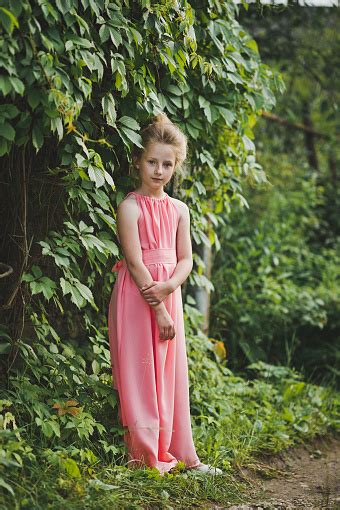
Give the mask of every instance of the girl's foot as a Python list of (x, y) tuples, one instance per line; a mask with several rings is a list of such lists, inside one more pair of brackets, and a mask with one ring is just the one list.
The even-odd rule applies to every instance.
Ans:
[(219, 468), (211, 466), (211, 465), (201, 463), (197, 466), (187, 468), (190, 469), (194, 469), (205, 473), (214, 474), (223, 474), (223, 471)]

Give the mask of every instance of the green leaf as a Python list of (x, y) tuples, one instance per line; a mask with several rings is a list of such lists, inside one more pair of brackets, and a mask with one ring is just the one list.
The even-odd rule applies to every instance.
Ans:
[(129, 140), (130, 140), (139, 147), (142, 148), (143, 148), (141, 136), (136, 132), (132, 130), (125, 127), (121, 127), (119, 132), (123, 131), (125, 133)]
[(209, 107), (210, 106), (210, 102), (203, 97), (204, 96), (199, 95), (198, 99), (200, 107), (203, 108)]
[(7, 140), (9, 141), (13, 141), (15, 137), (15, 132), (14, 128), (8, 123), (6, 122), (2, 124), (0, 124), (0, 136), (1, 136)]
[(46, 437), (51, 438), (53, 434), (53, 430), (51, 426), (49, 421), (45, 421), (40, 418), (41, 417), (36, 417), (35, 420), (36, 424), (41, 427), (43, 433)]
[(246, 46), (248, 47), (258, 54), (259, 52), (257, 42), (253, 39), (251, 40), (250, 40), (246, 42)]
[(92, 488), (102, 490), (108, 491), (109, 490), (119, 489), (119, 488), (118, 484), (117, 486), (111, 484), (107, 484), (98, 479), (90, 479), (89, 482), (89, 484)]
[(0, 343), (0, 354), (6, 354), (10, 351), (11, 345), (9, 342), (4, 342), (6, 343)]
[(169, 98), (174, 105), (178, 108), (180, 109), (184, 106), (182, 104), (182, 99), (181, 97), (173, 96), (170, 95)]
[(81, 474), (78, 466), (74, 459), (68, 458), (61, 458), (60, 460), (60, 464), (62, 468), (70, 477), (75, 478), (80, 478)]
[(93, 296), (92, 292), (87, 286), (83, 284), (78, 280), (76, 282), (76, 286), (82, 296), (89, 302), (93, 301)]
[(212, 119), (210, 107), (209, 106), (204, 109), (204, 112), (208, 121), (209, 121), (210, 124), (212, 120)]
[(119, 122), (131, 129), (136, 131), (136, 130), (140, 129), (140, 126), (136, 120), (132, 118), (127, 116), (124, 116), (120, 118), (119, 117), (118, 122)]
[(229, 127), (232, 127), (232, 125), (236, 117), (235, 113), (225, 108), (220, 106), (219, 108), (218, 106), (219, 111), (223, 117)]
[(20, 112), (16, 106), (12, 104), (2, 104), (4, 105), (0, 105), (0, 123), (2, 119), (2, 118), (6, 118), (11, 119), (15, 118)]
[(117, 115), (115, 107), (115, 101), (111, 93), (109, 93), (102, 98), (102, 108), (103, 112), (106, 117), (106, 121), (110, 126), (115, 127), (116, 125), (116, 121)]
[(103, 43), (104, 43), (109, 39), (110, 35), (110, 31), (108, 26), (104, 24), (103, 24), (100, 29), (99, 31), (99, 35), (102, 42)]
[[(82, 382), (80, 378), (75, 374), (74, 375), (73, 373), (72, 378), (77, 384), (82, 384)], [(69, 422), (68, 425), (71, 426), (73, 425), (73, 427), (75, 426), (71, 423), (73, 422)], [(67, 426), (66, 426), (66, 428), (71, 428)]]
[(17, 19), (10, 11), (3, 7), (0, 7), (0, 21), (9, 35), (11, 35), (14, 28), (14, 27), (19, 28), (19, 24)]
[(27, 92), (27, 97), (28, 103), (33, 110), (34, 110), (41, 101), (42, 99), (42, 93), (40, 89), (36, 88), (29, 88)]
[(230, 81), (235, 84), (243, 84), (243, 80), (241, 78), (239, 74), (233, 73), (227, 73), (227, 75)]
[(25, 86), (23, 82), (18, 78), (11, 76), (9, 78), (10, 83), (11, 83), (13, 88), (19, 95), (23, 96), (25, 90)]
[(186, 125), (186, 127), (189, 133), (192, 138), (197, 139), (200, 133), (200, 131), (193, 126), (190, 120)]
[(107, 183), (115, 189), (115, 184), (112, 177), (108, 172), (104, 170), (104, 176)]
[(4, 75), (0, 75), (0, 90), (3, 94), (5, 96), (11, 91), (12, 87), (9, 77)]
[(78, 46), (86, 48), (90, 48), (94, 47), (94, 43), (91, 41), (80, 37), (75, 35), (73, 35), (68, 37), (68, 41), (66, 42), (65, 47), (66, 51), (69, 51), (73, 49)]
[(71, 292), (71, 290), (72, 286), (71, 286), (70, 282), (61, 277), (60, 280), (60, 285), (64, 296)]
[(60, 438), (61, 434), (60, 431), (60, 427), (58, 422), (54, 420), (50, 420), (49, 423), (49, 424), (53, 431), (56, 436)]
[(181, 96), (183, 95), (183, 91), (177, 86), (171, 84), (166, 87), (166, 90), (173, 94), (177, 96)]
[(141, 34), (135, 28), (131, 27), (129, 27), (129, 29), (131, 32), (133, 36), (136, 46), (138, 46), (142, 44), (143, 40), (143, 38)]
[(8, 491), (14, 497), (15, 495), (12, 487), (6, 482), (5, 481), (1, 476), (0, 478), (0, 487), (2, 487)]
[(8, 153), (9, 153), (10, 147), (11, 147), (10, 143), (3, 138), (0, 138), (0, 157)]
[(88, 174), (91, 180), (96, 183), (96, 187), (98, 188), (104, 185), (105, 181), (104, 171), (92, 165), (88, 165)]
[(248, 136), (244, 135), (243, 134), (242, 138), (244, 145), (245, 149), (248, 151), (255, 151), (255, 146), (253, 142), (252, 142)]
[(121, 43), (122, 45), (122, 38), (120, 34), (115, 28), (111, 27), (109, 28), (111, 39), (114, 45), (115, 45), (117, 49)]
[(35, 125), (32, 130), (32, 142), (37, 151), (42, 147), (44, 140), (43, 134), (40, 129), (37, 125)]
[[(62, 140), (64, 131), (63, 130), (63, 126), (62, 119), (59, 117), (55, 118), (54, 118), (50, 120), (51, 127), (52, 132), (58, 131), (57, 132), (59, 141)], [(65, 159), (64, 157), (63, 162)]]
[(98, 360), (93, 360), (92, 363), (92, 369), (93, 373), (97, 375), (98, 373), (99, 375), (100, 370), (100, 366), (98, 362), (96, 361)]
[(49, 300), (53, 295), (56, 288), (56, 285), (54, 281), (47, 277), (42, 277), (38, 280), (34, 280), (30, 282), (30, 287), (32, 295), (38, 294), (39, 293), (43, 293), (44, 297), (49, 301)]

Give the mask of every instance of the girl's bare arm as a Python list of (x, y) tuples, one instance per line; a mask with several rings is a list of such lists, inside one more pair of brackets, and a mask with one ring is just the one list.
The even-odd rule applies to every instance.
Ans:
[(180, 202), (181, 211), (177, 231), (176, 243), (177, 259), (177, 265), (171, 277), (167, 282), (169, 285), (172, 292), (187, 279), (193, 267), (192, 250), (190, 231), (190, 214), (188, 206), (184, 202)]
[[(140, 289), (145, 285), (149, 285), (153, 280), (153, 279), (149, 271), (145, 265), (142, 258), (142, 250), (140, 244), (137, 221), (139, 216), (139, 209), (137, 204), (134, 199), (127, 198), (119, 204), (117, 211), (117, 224), (118, 236), (124, 255), (128, 269), (132, 277), (139, 289)], [(162, 302), (155, 305), (150, 305), (155, 311), (166, 310), (164, 303)]]

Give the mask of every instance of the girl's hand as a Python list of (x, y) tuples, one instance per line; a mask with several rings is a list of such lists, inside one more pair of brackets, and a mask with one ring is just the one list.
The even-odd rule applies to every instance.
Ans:
[(145, 300), (151, 305), (156, 305), (162, 302), (172, 291), (171, 287), (167, 281), (152, 281), (151, 283), (144, 286), (140, 288), (140, 291)]
[(173, 320), (171, 316), (167, 310), (163, 308), (155, 310), (156, 319), (159, 329), (160, 333), (159, 340), (164, 340), (173, 339), (176, 333)]

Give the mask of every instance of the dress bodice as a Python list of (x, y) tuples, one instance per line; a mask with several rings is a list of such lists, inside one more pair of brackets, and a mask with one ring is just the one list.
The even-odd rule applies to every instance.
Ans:
[(138, 220), (138, 227), (141, 246), (142, 249), (167, 248), (176, 249), (176, 236), (179, 217), (177, 207), (167, 192), (164, 197), (160, 198), (147, 196), (133, 191), (125, 196), (134, 195), (140, 210), (140, 214)]
[[(154, 250), (156, 255), (156, 251), (159, 250), (157, 256), (166, 261), (172, 260), (176, 255), (170, 253), (176, 251), (176, 236), (179, 219), (179, 215), (177, 207), (171, 197), (166, 192), (163, 198), (152, 197), (132, 191), (126, 195), (125, 199), (130, 195), (134, 195), (138, 205), (140, 212), (137, 223), (141, 248), (143, 252)], [(118, 271), (124, 264), (124, 259), (120, 259), (112, 268), (112, 272)], [(148, 260), (150, 256), (148, 253)]]

